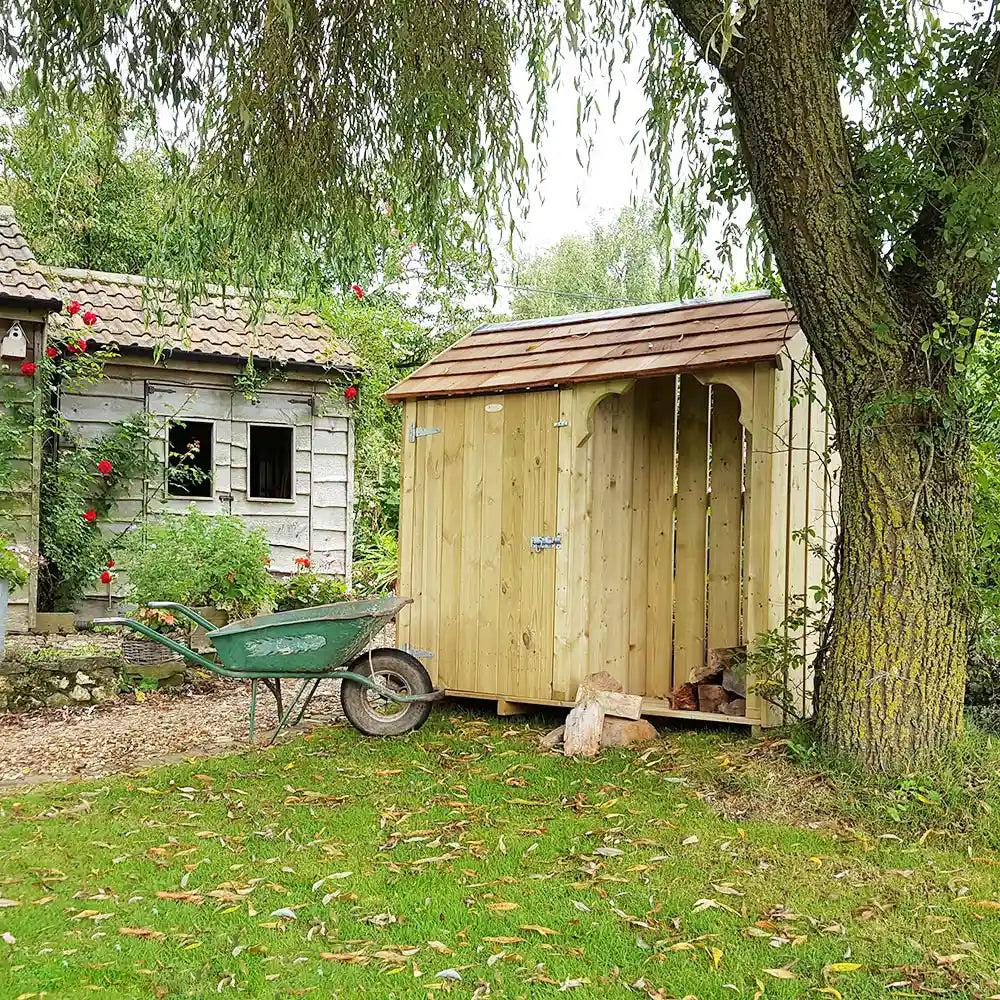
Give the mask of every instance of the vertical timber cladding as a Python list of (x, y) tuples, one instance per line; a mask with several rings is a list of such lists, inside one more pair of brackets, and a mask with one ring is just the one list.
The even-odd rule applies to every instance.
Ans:
[(556, 550), (531, 551), (531, 536), (555, 536), (559, 401), (558, 391), (407, 401), (404, 412), (403, 500), (400, 593), (415, 600), (400, 618), (399, 641), (412, 649), (433, 654), (424, 661), (437, 682), (451, 690), (493, 695), (515, 692), (525, 698), (551, 698)]
[[(630, 692), (661, 700), (705, 664), (708, 648), (741, 644), (744, 445), (738, 396), (727, 386), (705, 386), (690, 375), (643, 379), (602, 396), (600, 386), (563, 389), (562, 415), (570, 424), (560, 441), (559, 531), (562, 536), (556, 594), (556, 652), (552, 698), (571, 701), (579, 682), (591, 671), (607, 670)], [(596, 397), (584, 434), (583, 423), (589, 401)]]

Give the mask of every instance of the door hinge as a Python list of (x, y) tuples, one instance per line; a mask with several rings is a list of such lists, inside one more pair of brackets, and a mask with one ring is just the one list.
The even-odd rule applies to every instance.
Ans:
[(442, 429), (435, 427), (421, 427), (414, 424), (410, 424), (408, 430), (408, 441), (411, 443), (415, 442), (417, 438), (428, 436), (440, 433)]
[(554, 536), (530, 536), (530, 547), (532, 552), (537, 553), (547, 549), (557, 549), (561, 547), (561, 535)]
[(406, 653), (419, 659), (433, 658), (434, 655), (432, 651), (417, 649), (406, 644), (404, 644), (401, 648)]

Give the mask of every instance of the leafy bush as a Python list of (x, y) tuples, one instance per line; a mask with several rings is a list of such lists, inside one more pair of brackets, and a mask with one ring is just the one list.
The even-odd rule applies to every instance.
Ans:
[(366, 540), (356, 547), (357, 557), (353, 563), (355, 589), (367, 595), (373, 596), (385, 593), (395, 588), (398, 572), (398, 547), (396, 535), (387, 531), (370, 533)]
[(232, 516), (204, 514), (192, 508), (184, 515), (170, 516), (128, 536), (120, 562), (130, 581), (129, 598), (141, 604), (156, 600), (174, 601), (189, 606), (213, 606), (237, 618), (251, 616), (269, 605), (273, 585), (268, 572), (269, 546), (263, 529), (248, 529), (242, 519)]
[(287, 611), (336, 603), (347, 600), (352, 597), (343, 580), (322, 576), (304, 569), (286, 578), (274, 580), (272, 598), (275, 611)]
[(9, 589), (13, 590), (26, 584), (28, 579), (28, 573), (23, 560), (16, 551), (12, 549), (7, 539), (0, 538), (0, 543), (3, 547), (0, 551), (0, 580), (6, 580), (9, 584)]

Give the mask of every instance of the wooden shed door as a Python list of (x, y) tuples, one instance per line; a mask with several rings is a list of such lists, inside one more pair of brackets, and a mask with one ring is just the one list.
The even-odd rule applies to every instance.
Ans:
[(404, 435), (400, 594), (414, 598), (415, 604), (400, 621), (400, 641), (430, 655), (423, 660), (438, 682), (453, 691), (500, 697), (546, 699), (551, 697), (556, 549), (531, 550), (531, 538), (555, 535), (559, 404), (557, 391), (408, 402), (404, 412)]

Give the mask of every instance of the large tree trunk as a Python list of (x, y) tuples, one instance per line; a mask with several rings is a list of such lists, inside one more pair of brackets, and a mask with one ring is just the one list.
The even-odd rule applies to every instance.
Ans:
[(819, 732), (828, 747), (880, 771), (903, 771), (953, 739), (960, 731), (965, 683), (968, 617), (965, 580), (970, 498), (964, 443), (958, 434), (943, 454), (926, 445), (926, 429), (891, 415), (879, 426), (857, 418), (842, 424), (838, 436), (842, 461), (841, 520), (843, 535), (843, 571), (837, 587), (827, 652), (820, 675)]
[(949, 288), (957, 315), (978, 318), (993, 276), (972, 271), (967, 282), (947, 261), (948, 248), (935, 230), (942, 213), (932, 200), (916, 220), (913, 241), (918, 251), (900, 263), (887, 259), (857, 182), (837, 83), (841, 53), (864, 5), (854, 0), (768, 0), (748, 6), (728, 56), (720, 55), (718, 0), (667, 0), (709, 62), (716, 66), (730, 93), (742, 159), (764, 229), (802, 327), (822, 367), (842, 458), (841, 514), (843, 562), (821, 675), (818, 730), (827, 746), (881, 771), (907, 769), (955, 736), (960, 730), (967, 657), (967, 532), (971, 529), (965, 417), (950, 392), (961, 376), (960, 351), (968, 345), (969, 329), (949, 327), (940, 286)]

